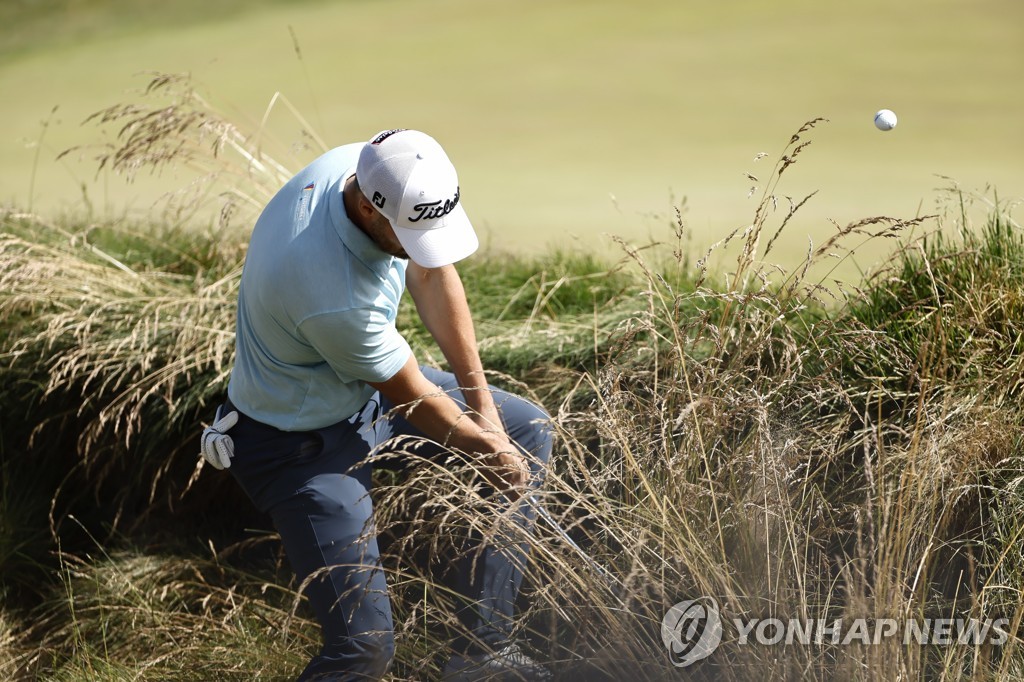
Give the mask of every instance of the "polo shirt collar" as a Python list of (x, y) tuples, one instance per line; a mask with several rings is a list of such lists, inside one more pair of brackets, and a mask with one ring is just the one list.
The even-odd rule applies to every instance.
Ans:
[(372, 239), (354, 224), (348, 216), (344, 206), (342, 191), (348, 178), (353, 175), (354, 171), (343, 176), (336, 189), (330, 192), (329, 207), (332, 222), (338, 235), (348, 250), (362, 263), (382, 280), (386, 279), (392, 264), (394, 257), (381, 250)]

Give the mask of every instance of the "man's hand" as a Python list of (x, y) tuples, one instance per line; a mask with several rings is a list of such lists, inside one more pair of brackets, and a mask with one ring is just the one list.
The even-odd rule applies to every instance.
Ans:
[(488, 453), (480, 453), (482, 467), (481, 473), (487, 482), (496, 490), (505, 494), (509, 499), (514, 501), (522, 495), (530, 478), (531, 472), (526, 458), (508, 441), (507, 437), (500, 437), (496, 435), (495, 440), (496, 451)]
[(204, 430), (201, 439), (201, 453), (207, 462), (216, 469), (222, 470), (231, 466), (231, 459), (234, 455), (234, 450), (232, 438), (226, 434), (238, 421), (238, 411), (232, 411), (222, 417), (222, 407), (218, 406), (215, 416), (215, 422)]

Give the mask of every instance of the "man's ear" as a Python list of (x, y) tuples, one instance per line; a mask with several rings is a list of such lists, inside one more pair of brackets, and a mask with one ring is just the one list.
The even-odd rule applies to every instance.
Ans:
[(372, 219), (377, 212), (376, 208), (373, 205), (361, 192), (358, 192), (357, 203), (357, 210), (362, 217), (368, 220)]
[[(352, 176), (345, 185), (344, 192), (344, 200), (345, 206), (350, 218), (355, 222), (360, 223), (365, 223), (372, 219), (376, 209), (372, 204), (365, 196), (359, 187), (356, 177)], [(354, 210), (355, 215), (351, 215)]]

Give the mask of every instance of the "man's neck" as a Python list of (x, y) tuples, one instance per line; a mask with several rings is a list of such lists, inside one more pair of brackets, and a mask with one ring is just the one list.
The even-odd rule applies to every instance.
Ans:
[(358, 227), (362, 232), (366, 233), (366, 229), (361, 216), (358, 210), (359, 192), (354, 181), (354, 175), (348, 177), (345, 181), (343, 189), (343, 203), (346, 214), (350, 221)]

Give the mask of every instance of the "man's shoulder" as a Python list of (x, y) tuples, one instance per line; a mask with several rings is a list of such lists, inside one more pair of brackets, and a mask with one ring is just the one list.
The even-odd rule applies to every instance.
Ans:
[(360, 143), (352, 143), (332, 148), (315, 159), (306, 167), (306, 171), (322, 173), (333, 175), (355, 166), (361, 150), (364, 145)]

